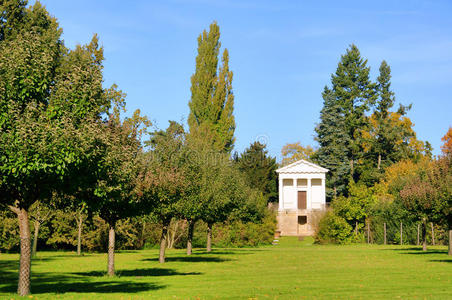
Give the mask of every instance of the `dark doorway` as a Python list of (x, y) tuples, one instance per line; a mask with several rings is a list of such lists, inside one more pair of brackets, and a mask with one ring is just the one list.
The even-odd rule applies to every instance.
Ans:
[(298, 191), (298, 209), (306, 209), (307, 207), (307, 192), (305, 191)]
[(298, 216), (298, 223), (297, 234), (299, 235), (303, 235), (307, 234), (307, 216)]
[(307, 222), (307, 216), (298, 216), (298, 224), (301, 225), (305, 225)]

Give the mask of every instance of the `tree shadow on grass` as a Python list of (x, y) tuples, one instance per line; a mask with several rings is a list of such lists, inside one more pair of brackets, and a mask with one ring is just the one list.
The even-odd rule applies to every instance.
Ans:
[[(385, 249), (381, 249), (379, 250), (388, 251), (408, 251), (413, 250), (411, 251), (416, 250), (422, 250), (422, 246), (418, 246), (418, 247), (400, 248), (393, 248)], [(397, 247), (399, 245), (388, 245), (391, 246)]]
[[(165, 285), (159, 285), (154, 283), (126, 281), (117, 281), (113, 278), (111, 279), (107, 278), (102, 281), (94, 281), (84, 280), (83, 277), (65, 273), (59, 273), (47, 272), (39, 273), (33, 272), (31, 280), (31, 290), (32, 294), (58, 293), (66, 293), (70, 292), (79, 293), (116, 293), (120, 292), (127, 293), (134, 293), (165, 288)], [(17, 290), (18, 270), (18, 261), (0, 261), (0, 293), (11, 293), (15, 294)], [(126, 276), (128, 271), (127, 269)]]
[[(232, 261), (232, 259), (216, 257), (208, 257), (202, 256), (204, 257), (192, 256), (179, 256), (175, 257), (166, 257), (165, 260), (167, 262), (221, 262)], [(157, 261), (160, 259), (156, 258), (149, 258), (147, 259), (143, 259), (143, 261)]]
[[(421, 256), (430, 255), (436, 255), (440, 254), (447, 255), (448, 250), (446, 249), (443, 250), (439, 249), (427, 249), (427, 251), (423, 251), (422, 246), (418, 247), (403, 248), (395, 249), (381, 249), (384, 250), (389, 250), (401, 252), (398, 254), (407, 255), (423, 255)], [(434, 259), (428, 260), (431, 262), (441, 262), (452, 263), (452, 258), (448, 259)]]
[[(197, 250), (199, 251), (194, 251), (194, 254), (197, 255), (244, 255), (255, 254), (256, 252), (255, 253), (256, 250), (223, 250), (215, 251), (208, 252), (204, 250)], [(263, 250), (257, 250), (259, 251), (265, 251)]]
[(440, 260), (442, 259), (434, 260), (428, 260), (431, 262), (439, 262), (452, 263), (452, 258), (450, 259), (446, 259)]
[[(140, 269), (122, 270), (118, 270), (116, 273), (117, 276), (122, 277), (137, 277), (158, 276), (174, 276), (199, 275), (204, 274), (199, 272), (179, 272), (173, 269), (157, 268), (150, 268), (146, 269)], [(77, 272), (71, 274), (82, 276), (99, 277), (106, 276), (106, 272), (100, 271), (93, 271), (89, 272)]]
[[(31, 282), (31, 290), (32, 294), (59, 293), (67, 293), (71, 292), (78, 293), (116, 293), (120, 292), (125, 293), (134, 293), (164, 288), (166, 286), (153, 283), (144, 282), (122, 281), (120, 282), (112, 280), (104, 281), (90, 281), (80, 280), (80, 277), (74, 276), (66, 276), (62, 274), (52, 273), (41, 273), (33, 275)], [(7, 281), (6, 284), (0, 284), (0, 292), (5, 293), (15, 293), (17, 290), (17, 278)]]
[(412, 251), (399, 253), (401, 254), (418, 255), (422, 255), (439, 254), (447, 254), (447, 250), (440, 250), (434, 249), (432, 250), (422, 251), (422, 249), (415, 249), (418, 251)]
[(0, 261), (0, 287), (2, 286), (1, 285), (14, 280), (17, 282), (19, 263), (19, 262), (15, 260), (3, 260), (5, 261)]
[(32, 282), (32, 294), (51, 293), (67, 293), (71, 292), (78, 293), (134, 293), (164, 288), (164, 285), (158, 285), (154, 283), (149, 283), (126, 281), (117, 282), (113, 281), (91, 282), (73, 280), (72, 282), (63, 282), (47, 283), (37, 284)]

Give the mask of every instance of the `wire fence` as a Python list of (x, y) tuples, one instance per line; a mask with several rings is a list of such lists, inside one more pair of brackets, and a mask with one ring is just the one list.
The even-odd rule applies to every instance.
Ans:
[[(403, 220), (387, 220), (379, 218), (369, 218), (365, 225), (361, 230), (364, 238), (366, 242), (376, 244), (388, 244), (411, 245), (421, 245), (423, 240), (422, 235), (423, 223), (419, 222)], [(447, 245), (448, 240), (447, 229), (440, 225), (427, 222), (426, 225), (426, 241), (428, 245)]]

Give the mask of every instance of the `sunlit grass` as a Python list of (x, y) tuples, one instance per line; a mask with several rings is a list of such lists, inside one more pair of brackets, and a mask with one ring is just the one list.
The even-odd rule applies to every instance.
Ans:
[[(260, 299), (315, 298), (352, 298), (356, 299), (397, 298), (441, 299), (452, 298), (452, 258), (446, 255), (446, 247), (432, 247), (424, 254), (418, 247), (383, 246), (371, 245), (327, 246), (312, 245), (311, 239), (299, 241), (295, 238), (283, 238), (277, 246), (240, 249), (215, 249), (210, 255), (198, 248), (191, 257), (185, 255), (184, 250), (168, 250), (167, 264), (158, 264), (158, 250), (124, 251), (116, 255), (117, 278), (105, 277), (106, 263), (106, 254), (89, 254), (79, 257), (70, 252), (40, 252), (33, 262), (32, 292), (35, 299), (52, 299), (56, 297), (70, 299), (95, 299), (200, 298), (256, 298)], [(17, 279), (17, 254), (0, 254), (0, 298), (15, 298)]]

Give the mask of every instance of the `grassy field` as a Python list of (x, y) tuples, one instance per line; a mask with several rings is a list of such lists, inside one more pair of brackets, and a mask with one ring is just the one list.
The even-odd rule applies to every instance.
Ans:
[[(418, 247), (382, 246), (373, 245), (327, 246), (314, 245), (308, 240), (301, 242), (294, 238), (281, 239), (281, 245), (246, 249), (216, 249), (210, 254), (198, 249), (188, 258), (182, 250), (168, 250), (168, 262), (163, 265), (158, 264), (158, 250), (122, 251), (116, 255), (117, 278), (104, 277), (106, 266), (106, 254), (86, 254), (80, 258), (69, 252), (41, 252), (33, 262), (32, 299), (138, 299), (159, 298), (184, 299), (239, 298), (272, 299), (335, 298), (360, 299), (383, 298), (452, 299), (452, 258), (446, 255), (446, 247), (431, 247), (427, 253), (421, 252)], [(15, 297), (18, 254), (0, 254), (0, 298), (10, 299)]]

